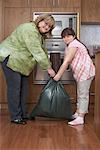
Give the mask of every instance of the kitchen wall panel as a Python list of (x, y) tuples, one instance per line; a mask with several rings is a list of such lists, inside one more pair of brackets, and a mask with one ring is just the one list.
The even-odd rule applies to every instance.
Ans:
[(36, 8), (52, 8), (53, 6), (53, 0), (31, 0), (31, 7)]
[[(7, 103), (6, 100), (6, 85), (4, 76), (2, 71), (1, 64), (0, 66), (0, 109), (1, 107), (1, 103)], [(1, 0), (0, 1), (0, 43), (4, 38), (4, 7), (2, 6), (4, 6), (3, 2), (5, 1)]]
[(31, 5), (31, 1), (29, 0), (4, 0), (4, 3), (5, 7), (30, 7)]
[[(6, 37), (20, 24), (26, 22), (28, 22), (33, 19), (32, 13), (38, 11), (43, 12), (47, 11), (45, 12), (80, 12), (81, 15), (81, 0), (2, 0), (2, 1), (4, 4), (4, 36), (2, 37)], [(29, 90), (28, 103), (31, 104), (36, 103), (38, 98), (39, 94), (41, 91), (43, 87), (43, 85), (38, 86), (38, 85), (33, 84), (33, 75), (32, 73), (29, 77)], [(4, 78), (2, 70), (0, 68), (0, 87), (1, 91), (0, 92), (0, 96), (2, 103), (7, 104), (6, 95), (6, 89), (5, 78)], [(66, 85), (65, 87), (66, 89), (69, 93), (71, 95), (72, 103), (76, 103), (76, 86), (74, 85)]]
[(100, 47), (100, 25), (81, 25), (81, 26), (80, 30), (81, 28), (80, 33), (80, 40), (85, 44), (88, 46), (92, 46), (99, 45)]
[[(61, 7), (60, 9), (58, 8), (52, 8), (52, 11), (55, 12), (79, 12), (80, 14), (81, 15), (81, 11), (78, 7), (74, 7), (73, 9), (73, 7), (69, 8), (70, 7), (66, 8)], [(81, 17), (81, 16), (80, 16), (80, 17)]]
[(4, 25), (4, 11), (3, 4), (3, 0), (0, 0), (0, 41), (2, 41), (4, 32), (3, 33), (4, 29), (4, 27), (3, 29)]
[(52, 6), (56, 7), (69, 8), (80, 8), (81, 4), (81, 0), (53, 0), (55, 5)]
[(63, 7), (61, 8), (71, 8), (78, 7), (78, 9), (81, 5), (81, 0), (33, 0), (35, 1), (32, 0), (31, 5), (32, 3), (32, 7), (36, 8), (35, 7), (39, 8), (38, 7), (42, 8), (45, 7), (45, 8), (48, 7), (51, 8), (49, 7), (55, 8), (59, 7), (59, 8)]
[(100, 49), (98, 49), (98, 51), (95, 56), (96, 56), (95, 61), (96, 69), (95, 84), (95, 108), (94, 113), (95, 111), (94, 115), (94, 119), (95, 129), (96, 133), (100, 140)]
[(20, 24), (25, 22), (29, 22), (30, 20), (30, 8), (5, 8), (5, 12), (4, 25), (4, 36), (6, 37)]
[[(23, 7), (22, 7), (22, 3), (23, 1), (20, 1), (19, 0), (18, 1), (17, 0), (16, 1), (14, 0), (14, 1), (10, 1), (10, 0), (6, 1), (6, 0), (2, 0), (2, 9), (3, 9), (3, 13), (0, 14), (0, 16), (2, 16), (3, 17), (3, 19), (2, 19), (3, 21), (1, 21), (1, 17), (0, 17), (0, 23), (1, 23), (1, 26), (0, 27), (2, 26), (3, 27), (1, 31), (1, 28), (0, 28), (0, 32), (2, 32), (2, 34), (1, 34), (2, 36), (0, 38), (2, 37), (2, 39), (6, 38), (20, 24), (25, 22), (29, 22), (30, 21), (30, 8), (29, 7), (26, 7), (26, 5), (23, 5)], [(6, 96), (8, 94), (6, 93), (6, 82), (5, 82), (5, 79), (1, 66), (0, 66), (0, 107), (5, 108), (7, 109), (8, 107), (7, 107), (7, 96)], [(1, 1), (0, 1), (0, 8), (1, 8)], [(1, 12), (1, 9), (0, 9), (0, 12)], [(4, 31), (3, 33), (2, 31)], [(5, 4), (7, 4), (5, 5)], [(14, 7), (14, 6), (16, 6)], [(25, 1), (24, 2), (25, 2)], [(20, 2), (21, 2), (21, 3)], [(20, 7), (19, 7), (20, 6)], [(4, 16), (4, 17), (3, 17)], [(0, 40), (1, 40), (1, 39)]]
[(0, 104), (5, 105), (3, 104), (7, 103), (7, 97), (6, 94), (7, 96), (6, 89), (6, 83), (4, 75), (0, 64)]
[(100, 0), (83, 0), (81, 1), (82, 15), (82, 22), (85, 23), (92, 23), (97, 24), (95, 23), (100, 23)]

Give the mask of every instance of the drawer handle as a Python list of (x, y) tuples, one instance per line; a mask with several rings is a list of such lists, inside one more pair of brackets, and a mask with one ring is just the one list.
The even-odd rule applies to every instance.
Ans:
[(59, 46), (59, 44), (52, 44), (52, 46)]

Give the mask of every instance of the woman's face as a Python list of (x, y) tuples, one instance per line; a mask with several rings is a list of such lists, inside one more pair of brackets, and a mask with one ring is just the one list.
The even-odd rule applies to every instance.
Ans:
[(45, 21), (41, 21), (41, 23), (40, 21), (38, 25), (40, 33), (45, 33), (49, 32), (51, 28)]

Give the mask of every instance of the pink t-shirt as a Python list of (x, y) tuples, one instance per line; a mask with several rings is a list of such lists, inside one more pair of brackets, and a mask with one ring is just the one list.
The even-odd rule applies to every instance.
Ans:
[(73, 71), (73, 75), (76, 80), (77, 81), (81, 81), (86, 80), (94, 76), (95, 76), (95, 67), (92, 61), (92, 60), (88, 54), (86, 47), (80, 42), (76, 39), (72, 41), (68, 46), (68, 48), (74, 47), (75, 48), (76, 46), (77, 50), (75, 56), (72, 61), (71, 63), (71, 67)]

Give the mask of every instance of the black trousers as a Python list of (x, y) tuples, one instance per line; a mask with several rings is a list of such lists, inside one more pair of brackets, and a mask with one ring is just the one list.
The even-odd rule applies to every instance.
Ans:
[(26, 105), (27, 101), (28, 89), (28, 77), (21, 74), (12, 70), (6, 66), (8, 59), (7, 57), (1, 64), (3, 69), (6, 80), (7, 86), (7, 91), (8, 107), (10, 112), (11, 120), (23, 118), (21, 117), (27, 117), (27, 109)]

